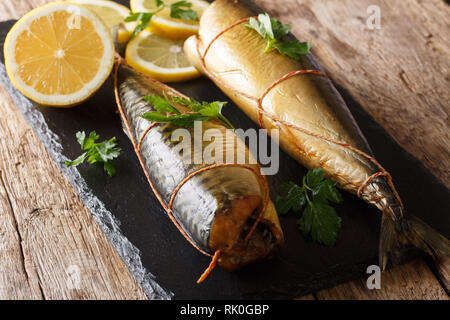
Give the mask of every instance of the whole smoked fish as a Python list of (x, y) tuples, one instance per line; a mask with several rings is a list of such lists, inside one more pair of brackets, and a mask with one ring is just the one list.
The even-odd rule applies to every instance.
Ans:
[[(228, 152), (245, 152), (248, 164), (231, 164), (206, 168), (212, 165), (203, 162), (196, 164), (191, 162), (196, 152), (203, 152), (211, 142), (200, 141), (201, 145), (200, 150), (195, 151), (195, 139), (203, 140), (203, 131), (200, 137), (194, 134), (194, 128), (187, 128), (192, 148), (189, 153), (180, 152), (182, 140), (174, 140), (172, 134), (180, 127), (167, 123), (153, 123), (140, 116), (155, 109), (143, 97), (156, 94), (163, 98), (184, 97), (180, 93), (165, 85), (142, 75), (124, 64), (119, 64), (116, 70), (116, 98), (127, 133), (134, 145), (145, 173), (155, 193), (181, 232), (197, 249), (211, 256), (220, 251), (217, 264), (230, 272), (253, 262), (267, 258), (273, 255), (283, 242), (283, 235), (274, 206), (266, 194), (264, 179), (260, 174), (260, 167), (250, 160), (251, 155), (245, 144), (234, 134), (227, 134), (225, 126), (217, 121), (211, 120), (202, 123), (202, 130), (214, 129), (221, 132), (222, 141), (218, 142), (223, 144), (224, 159)], [(179, 111), (186, 112), (186, 106), (173, 102)]]
[(391, 255), (402, 245), (410, 243), (434, 256), (450, 256), (450, 241), (415, 217), (406, 217), (405, 209), (387, 173), (372, 156), (371, 149), (340, 95), (323, 73), (302, 74), (301, 70), (320, 70), (310, 55), (302, 55), (298, 61), (283, 55), (274, 50), (263, 52), (268, 42), (255, 31), (245, 26), (243, 22), (264, 12), (249, 0), (217, 0), (204, 12), (200, 21), (199, 36), (193, 36), (186, 41), (184, 49), (189, 59), (197, 68), (208, 76), (254, 121), (268, 129), (279, 128), (280, 146), (301, 164), (310, 169), (323, 168), (327, 177), (336, 181), (339, 187), (358, 196), (383, 212), (379, 250), (380, 264), (384, 270)]

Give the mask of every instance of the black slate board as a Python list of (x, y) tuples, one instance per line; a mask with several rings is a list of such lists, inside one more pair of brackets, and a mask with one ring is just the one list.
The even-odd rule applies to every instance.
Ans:
[[(93, 214), (109, 238), (151, 298), (199, 299), (254, 298), (292, 298), (361, 277), (369, 264), (377, 264), (377, 251), (380, 220), (380, 213), (354, 196), (345, 193), (343, 204), (336, 207), (342, 218), (342, 227), (336, 246), (331, 248), (315, 244), (303, 238), (295, 228), (295, 215), (280, 218), (287, 242), (276, 258), (246, 268), (235, 273), (228, 273), (217, 267), (203, 284), (196, 286), (195, 281), (210, 261), (190, 246), (171, 223), (153, 195), (144, 176), (130, 142), (122, 130), (113, 95), (112, 80), (110, 78), (96, 95), (82, 105), (69, 109), (47, 108), (33, 104), (30, 108), (19, 107), (51, 153)], [(450, 237), (450, 192), (416, 159), (401, 148), (343, 89), (338, 87), (380, 162), (390, 171), (409, 213), (418, 216), (445, 235)], [(83, 165), (76, 169), (65, 169), (63, 159), (74, 158), (80, 154), (80, 148), (75, 138), (75, 132), (80, 130), (89, 131), (96, 130), (103, 139), (116, 136), (123, 153), (116, 163), (117, 175), (109, 179), (100, 167)], [(173, 84), (175, 88), (198, 100), (230, 100), (205, 77), (191, 82)], [(280, 157), (281, 168), (279, 175), (268, 177), (273, 197), (280, 182), (290, 180), (297, 181), (307, 171), (282, 151)], [(224, 112), (236, 127), (247, 128), (258, 128), (231, 101)], [(1, 51), (3, 56), (3, 41), (14, 21), (0, 23), (0, 35)], [(112, 229), (119, 232), (136, 247), (128, 250), (117, 238), (117, 234), (111, 233)], [(16, 98), (21, 96), (10, 85), (4, 74), (4, 66), (0, 65), (5, 84)], [(104, 205), (93, 204), (93, 199), (83, 195), (85, 189)], [(104, 208), (113, 217), (104, 217)], [(83, 179), (74, 179), (78, 172)], [(63, 147), (54, 148), (55, 141)], [(22, 99), (22, 104), (29, 103)], [(148, 271), (142, 270), (141, 265)]]

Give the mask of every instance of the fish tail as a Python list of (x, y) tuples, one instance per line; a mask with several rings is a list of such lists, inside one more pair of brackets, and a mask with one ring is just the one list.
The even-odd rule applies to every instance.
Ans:
[(391, 214), (383, 213), (382, 218), (379, 247), (379, 253), (380, 265), (383, 271), (389, 262), (398, 263), (400, 249), (410, 244), (432, 256), (437, 261), (444, 261), (444, 259), (450, 257), (450, 241), (445, 237), (415, 216), (395, 218)]

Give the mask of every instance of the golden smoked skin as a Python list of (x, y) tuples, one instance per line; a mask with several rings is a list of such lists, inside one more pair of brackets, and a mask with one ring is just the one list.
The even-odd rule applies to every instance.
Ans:
[[(372, 176), (383, 170), (365, 156), (346, 147), (328, 141), (338, 141), (349, 145), (371, 156), (371, 150), (344, 102), (330, 81), (317, 75), (303, 75), (295, 76), (278, 84), (262, 100), (263, 109), (274, 117), (301, 128), (312, 136), (263, 116), (264, 127), (268, 129), (279, 128), (280, 146), (306, 168), (323, 168), (327, 176), (336, 181), (341, 188), (352, 193), (358, 193), (361, 198), (377, 207), (382, 213), (379, 248), (380, 267), (385, 269), (389, 261), (397, 264), (401, 246), (409, 243), (426, 252), (439, 261), (450, 256), (450, 241), (416, 217), (412, 216), (405, 217), (402, 201), (395, 195), (395, 191), (384, 175)], [(253, 99), (259, 99), (272, 84), (288, 73), (300, 70), (320, 70), (310, 55), (303, 55), (298, 61), (282, 55), (275, 50), (264, 53), (266, 42), (257, 32), (240, 24), (224, 33), (213, 42), (204, 60), (212, 80), (254, 121), (258, 123), (258, 103)], [(192, 64), (204, 72), (197, 47), (202, 55), (213, 39), (225, 29), (243, 19), (255, 16), (263, 11), (248, 0), (216, 0), (204, 13), (200, 22), (199, 37), (194, 36), (185, 41), (184, 50)], [(246, 98), (235, 91), (243, 92), (254, 98)], [(326, 138), (318, 138), (313, 135), (319, 135)]]
[[(328, 80), (316, 75), (298, 75), (279, 84), (270, 91), (262, 102), (263, 109), (283, 120), (324, 136), (341, 141), (370, 154), (371, 150), (340, 95)], [(267, 87), (284, 75), (297, 70), (321, 70), (310, 56), (302, 56), (298, 61), (282, 55), (275, 50), (263, 53), (267, 42), (257, 32), (242, 25), (238, 25), (226, 32), (214, 41), (205, 58), (206, 67), (222, 82), (236, 90), (243, 92), (255, 97), (260, 97)], [(327, 176), (336, 181), (341, 188), (355, 194), (368, 178), (381, 170), (366, 158), (346, 148), (300, 132), (294, 129), (290, 129), (263, 116), (265, 129), (280, 128), (280, 146), (306, 168), (323, 168)], [(198, 44), (201, 54), (217, 34), (237, 21), (264, 12), (249, 1), (217, 0), (205, 11), (200, 21), (199, 38), (193, 36), (186, 41), (184, 48), (189, 59), (199, 70), (203, 71), (197, 49)], [(361, 197), (381, 210), (401, 217), (403, 209), (388, 186), (383, 176), (375, 177), (362, 191)], [(216, 83), (253, 121), (258, 122), (257, 103), (240, 95), (216, 82)]]
[[(149, 95), (172, 98), (182, 96), (179, 92), (157, 81), (148, 78), (121, 63), (117, 70), (118, 95), (127, 134), (134, 143), (141, 141), (138, 152), (144, 168), (163, 204), (167, 209), (177, 187), (187, 178), (178, 190), (171, 206), (173, 215), (179, 226), (199, 249), (212, 254), (220, 249), (221, 253), (218, 264), (226, 270), (232, 271), (249, 264), (272, 256), (284, 242), (283, 233), (273, 204), (269, 198), (256, 228), (246, 242), (243, 238), (249, 234), (249, 226), (253, 225), (262, 208), (265, 197), (265, 186), (260, 173), (261, 169), (242, 140), (220, 123), (214, 120), (205, 121), (201, 125), (200, 132), (195, 132), (195, 127), (183, 128), (167, 123), (154, 124), (140, 116), (144, 113), (154, 111), (154, 106), (143, 98)], [(213, 164), (202, 156), (214, 145), (222, 145), (222, 159), (227, 159), (228, 166), (219, 166), (203, 171)], [(243, 155), (247, 159), (243, 169), (237, 161), (238, 154)], [(192, 110), (172, 101), (180, 112), (188, 112)], [(205, 138), (208, 131), (211, 135), (215, 131), (214, 142)], [(183, 150), (183, 142), (189, 142), (186, 147), (189, 151)], [(197, 163), (193, 162), (197, 155), (200, 159)], [(151, 125), (155, 125), (151, 130), (147, 131)]]

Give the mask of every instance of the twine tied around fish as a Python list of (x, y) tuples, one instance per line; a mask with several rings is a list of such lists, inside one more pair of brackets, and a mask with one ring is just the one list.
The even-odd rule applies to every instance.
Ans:
[[(365, 158), (377, 166), (380, 171), (371, 175), (359, 186), (356, 194), (361, 199), (362, 193), (366, 187), (370, 184), (373, 179), (379, 176), (384, 176), (387, 182), (399, 204), (403, 207), (401, 199), (394, 185), (390, 174), (376, 159), (363, 151), (346, 143), (326, 136), (281, 119), (274, 114), (264, 110), (262, 103), (267, 94), (279, 84), (295, 76), (304, 75), (313, 75), (321, 77), (327, 80), (334, 87), (330, 78), (319, 70), (298, 70), (287, 73), (272, 83), (265, 89), (260, 97), (254, 96), (236, 89), (230, 86), (210, 71), (206, 64), (205, 58), (211, 47), (215, 41), (228, 31), (238, 26), (249, 22), (251, 18), (258, 18), (255, 16), (242, 19), (230, 25), (214, 36), (206, 46), (202, 54), (200, 50), (200, 44), (201, 40), (199, 36), (196, 36), (197, 40), (196, 45), (197, 53), (204, 72), (207, 76), (225, 88), (252, 101), (256, 102), (258, 115), (258, 123), (261, 128), (265, 129), (263, 118), (265, 116), (273, 121), (280, 127), (279, 123), (288, 128), (294, 129), (307, 135), (341, 146), (348, 149)], [(302, 150), (295, 139), (292, 138), (292, 133), (288, 138), (293, 145), (299, 150)], [(290, 133), (289, 129), (286, 130)]]
[[(244, 243), (248, 242), (261, 220), (270, 200), (269, 189), (267, 179), (252, 167), (243, 164), (229, 163), (222, 163), (209, 165), (193, 172), (184, 178), (175, 188), (170, 197), (169, 203), (166, 205), (151, 179), (140, 152), (142, 143), (149, 131), (161, 124), (156, 122), (151, 123), (142, 135), (137, 143), (133, 135), (120, 100), (118, 88), (118, 70), (120, 65), (125, 65), (132, 69), (120, 55), (116, 53), (116, 60), (113, 79), (114, 85), (114, 93), (117, 106), (122, 119), (146, 178), (155, 196), (158, 200), (172, 222), (187, 241), (196, 249), (204, 255), (211, 257), (211, 261), (209, 265), (202, 274), (197, 281), (198, 284), (204, 281), (213, 270), (220, 258), (222, 251), (218, 250), (211, 254), (200, 248), (181, 226), (174, 216), (172, 207), (176, 196), (184, 184), (197, 175), (203, 172), (217, 168), (224, 167), (237, 167), (249, 170), (255, 174), (258, 178), (264, 191), (264, 198), (256, 219), (243, 241)], [(187, 97), (169, 86), (162, 84), (168, 91), (185, 98)], [(135, 71), (150, 81), (157, 82), (157, 81), (136, 70)]]

